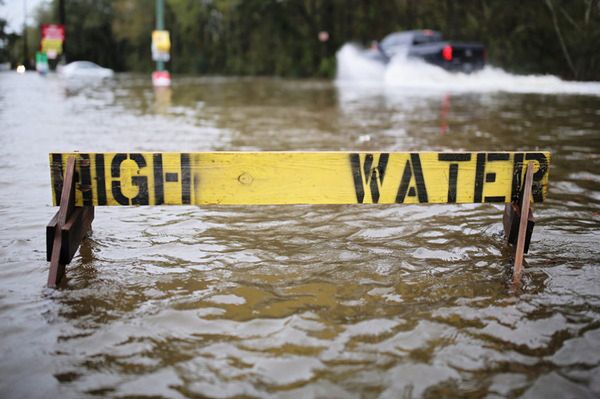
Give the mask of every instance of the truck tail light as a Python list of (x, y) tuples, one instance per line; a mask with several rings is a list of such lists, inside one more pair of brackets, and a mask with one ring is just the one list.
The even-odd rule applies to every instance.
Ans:
[(451, 46), (450, 45), (446, 45), (443, 49), (442, 52), (442, 56), (444, 60), (448, 61), (452, 61), (453, 57), (453, 50)]

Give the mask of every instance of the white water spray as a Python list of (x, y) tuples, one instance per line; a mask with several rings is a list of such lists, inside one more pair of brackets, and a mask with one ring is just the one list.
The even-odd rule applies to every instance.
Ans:
[(571, 82), (562, 80), (555, 76), (549, 75), (514, 75), (494, 66), (487, 66), (481, 71), (470, 74), (448, 72), (443, 69), (420, 60), (408, 59), (404, 56), (398, 56), (394, 58), (386, 65), (365, 56), (363, 49), (351, 44), (346, 44), (337, 52), (337, 71), (336, 84), (341, 87), (360, 87), (371, 88), (380, 87), (384, 89), (397, 88), (409, 93), (470, 92), (501, 92), (524, 93), (557, 94), (579, 94), (600, 96), (600, 82)]

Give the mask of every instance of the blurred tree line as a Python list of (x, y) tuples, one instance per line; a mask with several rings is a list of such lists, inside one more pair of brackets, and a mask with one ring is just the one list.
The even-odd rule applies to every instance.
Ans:
[[(171, 32), (172, 48), (169, 69), (176, 73), (293, 76), (333, 76), (335, 72), (335, 53), (344, 44), (350, 41), (366, 44), (393, 31), (426, 28), (440, 30), (449, 39), (482, 42), (487, 46), (489, 63), (517, 73), (551, 73), (570, 79), (600, 80), (600, 0), (275, 0), (166, 0), (166, 28)], [(66, 7), (67, 39), (65, 45), (68, 60), (87, 59), (118, 70), (149, 71), (153, 68), (150, 52), (150, 34), (154, 26), (155, 0), (64, 0)], [(58, 22), (58, 0), (53, 0), (37, 12), (36, 23)], [(320, 42), (317, 35), (322, 31), (329, 32), (329, 41)]]

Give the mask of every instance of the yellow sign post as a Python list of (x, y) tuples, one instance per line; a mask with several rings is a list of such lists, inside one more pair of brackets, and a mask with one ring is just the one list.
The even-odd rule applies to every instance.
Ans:
[(154, 61), (161, 61), (165, 62), (169, 61), (170, 57), (170, 50), (171, 46), (170, 37), (169, 31), (163, 30), (154, 30), (152, 33), (152, 55)]

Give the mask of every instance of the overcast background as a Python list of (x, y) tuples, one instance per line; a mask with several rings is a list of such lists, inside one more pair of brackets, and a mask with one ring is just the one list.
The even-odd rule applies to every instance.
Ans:
[(7, 30), (9, 32), (22, 31), (24, 15), (24, 10), (26, 5), (28, 18), (28, 22), (31, 23), (31, 18), (35, 10), (40, 4), (48, 2), (48, 0), (3, 0), (4, 4), (0, 4), (0, 18), (6, 19), (8, 23)]

